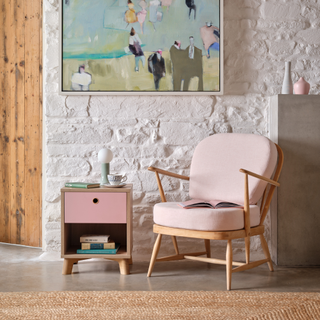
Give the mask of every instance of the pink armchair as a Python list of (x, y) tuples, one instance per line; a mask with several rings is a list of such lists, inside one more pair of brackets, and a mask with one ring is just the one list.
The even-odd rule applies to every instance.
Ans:
[[(199, 143), (193, 155), (189, 177), (150, 167), (148, 169), (155, 172), (162, 202), (155, 205), (153, 214), (154, 222), (153, 231), (158, 234), (153, 250), (148, 272), (150, 278), (156, 261), (165, 261), (187, 259), (226, 265), (227, 281), (227, 290), (231, 290), (231, 279), (232, 273), (249, 269), (256, 267), (264, 263), (268, 263), (269, 269), (273, 271), (272, 262), (267, 243), (264, 236), (264, 223), (275, 188), (279, 185), (278, 181), (283, 163), (283, 153), (280, 147), (265, 137), (251, 134), (236, 134), (229, 133), (210, 136)], [(228, 208), (212, 209), (208, 208), (186, 209), (181, 208), (174, 202), (167, 202), (161, 183), (159, 174), (166, 175), (190, 181), (189, 194), (191, 198), (205, 200), (221, 200), (240, 204), (244, 208)], [(176, 240), (176, 236), (204, 239), (205, 247), (204, 252), (180, 253)], [(245, 238), (246, 263), (232, 261), (232, 239)], [(266, 259), (250, 262), (250, 237), (259, 235)], [(210, 240), (227, 240), (226, 260), (211, 258), (210, 245)], [(162, 235), (171, 235), (176, 254), (168, 257), (157, 258), (161, 243)], [(261, 199), (260, 207), (256, 204)], [(207, 257), (199, 257), (204, 254)]]

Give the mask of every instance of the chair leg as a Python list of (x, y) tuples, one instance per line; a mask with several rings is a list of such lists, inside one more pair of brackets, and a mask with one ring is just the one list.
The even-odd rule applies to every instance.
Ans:
[(203, 241), (205, 242), (205, 246), (207, 254), (207, 257), (210, 258), (211, 258), (211, 253), (210, 240), (206, 239)]
[(250, 237), (246, 237), (245, 240), (245, 249), (246, 261), (247, 265), (250, 261)]
[(229, 238), (227, 245), (226, 258), (226, 265), (227, 283), (227, 290), (231, 290), (231, 286), (232, 272), (232, 261), (233, 257), (232, 252), (232, 242)]
[(155, 242), (151, 258), (148, 271), (147, 277), (150, 277), (153, 270), (156, 259), (160, 248), (162, 236), (162, 234), (158, 234), (157, 238)]
[(262, 248), (264, 252), (266, 258), (269, 259), (268, 266), (270, 271), (274, 271), (273, 266), (273, 265), (270, 254), (267, 243), (263, 234), (261, 234), (260, 237)]
[(178, 256), (179, 252), (177, 241), (175, 236), (171, 236), (175, 251), (175, 252)]

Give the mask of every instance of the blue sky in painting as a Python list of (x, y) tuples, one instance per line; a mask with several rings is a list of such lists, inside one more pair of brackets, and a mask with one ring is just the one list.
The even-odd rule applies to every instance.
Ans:
[[(166, 6), (157, 8), (162, 14), (162, 21), (155, 23), (155, 31), (151, 22), (149, 22), (149, 9), (144, 25), (144, 34), (141, 33), (140, 23), (136, 23), (127, 25), (123, 18), (126, 10), (128, 9), (126, 0), (70, 0), (67, 6), (63, 0), (63, 54), (64, 58), (86, 58), (95, 59), (121, 57), (126, 54), (124, 49), (128, 44), (129, 34), (131, 27), (134, 27), (142, 42), (144, 51), (169, 50), (175, 40), (181, 40), (183, 49), (189, 45), (189, 37), (193, 36), (197, 47), (203, 50), (203, 54), (206, 55), (200, 35), (200, 27), (204, 26), (206, 22), (212, 22), (215, 26), (219, 27), (219, 0), (194, 0), (197, 7), (197, 13), (196, 20), (193, 19), (193, 12), (189, 20), (189, 9), (186, 5), (184, 0), (173, 0), (168, 11)], [(132, 0), (136, 13), (142, 10), (139, 4), (140, 0)], [(147, 4), (151, 1), (146, 0)]]

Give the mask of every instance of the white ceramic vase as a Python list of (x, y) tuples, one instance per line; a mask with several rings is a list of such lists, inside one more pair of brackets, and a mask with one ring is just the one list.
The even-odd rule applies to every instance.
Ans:
[(284, 94), (293, 94), (293, 85), (291, 77), (291, 62), (285, 62), (285, 73), (283, 82), (282, 89), (281, 93)]

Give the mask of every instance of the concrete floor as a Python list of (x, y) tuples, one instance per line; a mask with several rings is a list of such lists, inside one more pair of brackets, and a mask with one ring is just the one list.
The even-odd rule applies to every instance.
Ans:
[[(131, 274), (126, 276), (119, 273), (118, 263), (99, 259), (83, 261), (74, 266), (72, 275), (61, 275), (63, 261), (41, 261), (40, 257), (43, 253), (41, 249), (4, 244), (0, 243), (0, 272), (1, 276), (0, 287), (0, 292), (49, 291), (81, 291), (120, 290), (147, 291), (151, 290), (178, 291), (182, 290), (199, 291), (205, 291), (226, 290), (226, 276), (225, 267), (220, 265), (211, 265), (204, 263), (192, 261), (160, 262), (156, 263), (152, 277), (147, 278), (148, 262), (140, 262), (134, 261), (130, 268)], [(320, 292), (320, 268), (287, 268), (275, 266), (275, 272), (269, 272), (267, 265), (263, 265), (254, 269), (233, 274), (232, 283), (232, 290), (287, 292)]]

